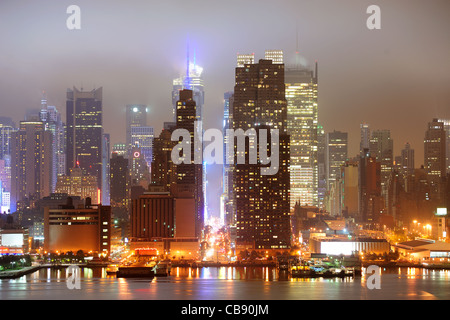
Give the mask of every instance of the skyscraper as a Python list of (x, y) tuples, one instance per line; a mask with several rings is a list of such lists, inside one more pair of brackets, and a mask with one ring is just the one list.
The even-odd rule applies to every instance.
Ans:
[(56, 186), (55, 193), (61, 193), (66, 194), (70, 196), (78, 196), (82, 199), (91, 198), (92, 204), (99, 204), (101, 200), (99, 198), (97, 177), (93, 176), (85, 175), (79, 167), (69, 168), (69, 175), (59, 176)]
[(195, 55), (193, 63), (190, 61), (189, 50), (187, 52), (186, 70), (184, 74), (177, 78), (173, 80), (172, 101), (173, 106), (173, 110), (174, 122), (176, 122), (177, 103), (180, 99), (180, 91), (186, 89), (193, 91), (193, 99), (196, 103), (196, 115), (199, 120), (203, 120), (203, 109), (205, 98), (204, 86), (204, 82), (202, 74), (203, 72), (203, 68), (196, 64)]
[(438, 122), (442, 122), (444, 125), (444, 129), (446, 133), (446, 169), (448, 174), (450, 174), (450, 120), (440, 119), (438, 119)]
[(147, 127), (147, 113), (148, 109), (146, 105), (136, 104), (130, 104), (126, 106), (126, 144), (128, 149), (129, 149), (135, 146), (132, 143), (132, 129), (135, 127)]
[(393, 152), (394, 148), (393, 144), (393, 140), (390, 135), (390, 130), (375, 130), (372, 132), (372, 136), (370, 140), (370, 150), (371, 156), (375, 157), (378, 162), (380, 162), (381, 168), (381, 193), (385, 200), (386, 207), (388, 203), (388, 187), (391, 176), (393, 170), (394, 158)]
[[(181, 163), (176, 166), (177, 176), (177, 180), (176, 185), (177, 189), (176, 194), (188, 192), (193, 196), (195, 200), (196, 236), (200, 238), (204, 223), (204, 208), (203, 177), (203, 164), (202, 155), (200, 152), (200, 159), (196, 159), (196, 154), (200, 151), (196, 149), (197, 142), (195, 140), (196, 132), (198, 132), (197, 122), (200, 118), (195, 100), (193, 98), (193, 90), (184, 89), (179, 92), (180, 99), (177, 101), (176, 122), (176, 129), (184, 129), (189, 132), (191, 139), (190, 148), (191, 146), (191, 159), (187, 159), (189, 163)], [(201, 146), (200, 150), (204, 150)]]
[(5, 159), (5, 156), (10, 156), (11, 154), (11, 137), (13, 132), (17, 131), (17, 130), (14, 123), (11, 118), (7, 117), (0, 117), (0, 159)]
[[(287, 108), (287, 128), (290, 139), (290, 153), (291, 207), (292, 209), (297, 201), (301, 205), (318, 206), (318, 93), (318, 80), (316, 75), (311, 71), (301, 67), (295, 66), (296, 67), (286, 68), (285, 73)], [(280, 60), (280, 54), (277, 52), (268, 55)]]
[(231, 112), (233, 101), (233, 92), (229, 91), (224, 94), (224, 109), (223, 128), (222, 128), (225, 141), (224, 140), (224, 145), (223, 156), (224, 156), (222, 176), (222, 188), (221, 205), (220, 209), (221, 211), (220, 215), (222, 222), (226, 225), (230, 225), (235, 224), (234, 217), (234, 203), (232, 193), (232, 176), (233, 168), (231, 164), (226, 161), (226, 147), (229, 142), (227, 139), (226, 130), (231, 128), (232, 116)]
[(326, 138), (326, 159), (327, 181), (327, 186), (329, 191), (332, 184), (336, 182), (340, 175), (340, 167), (345, 164), (348, 156), (348, 136), (347, 132), (341, 132), (335, 130), (335, 131), (327, 133)]
[(247, 64), (254, 64), (254, 53), (250, 54), (239, 54), (238, 52), (237, 57), (237, 67), (242, 67)]
[(363, 156), (364, 152), (365, 149), (369, 149), (370, 147), (370, 137), (371, 139), (370, 132), (370, 128), (369, 124), (363, 123), (361, 124), (360, 125), (360, 155)]
[(110, 189), (111, 205), (113, 208), (117, 207), (128, 208), (129, 188), (129, 176), (128, 159), (124, 158), (124, 156), (117, 153), (113, 151), (110, 161), (110, 181), (111, 185)]
[(130, 145), (131, 149), (135, 148), (139, 148), (150, 170), (153, 154), (154, 132), (153, 127), (147, 126), (133, 126), (131, 129), (131, 136)]
[(45, 95), (41, 101), (41, 110), (39, 114), (39, 118), (45, 125), (45, 130), (51, 131), (52, 137), (52, 158), (52, 173), (51, 180), (52, 178), (51, 187), (52, 191), (54, 191), (56, 186), (57, 177), (65, 174), (66, 172), (65, 168), (66, 164), (65, 149), (65, 135), (64, 124), (61, 118), (61, 113), (57, 110), (55, 106), (48, 106)]
[(425, 133), (424, 146), (424, 166), (429, 178), (431, 186), (431, 192), (438, 196), (440, 192), (442, 180), (446, 174), (446, 133), (444, 129), (444, 123), (439, 121), (438, 119), (434, 119), (428, 123), (428, 127)]
[(102, 88), (95, 89), (91, 91), (81, 91), (75, 88), (67, 90), (66, 115), (67, 118), (66, 123), (67, 128), (66, 167), (67, 175), (71, 168), (78, 166), (84, 171), (84, 174), (97, 177), (98, 184), (98, 188), (102, 190), (102, 151), (103, 141), (102, 118)]
[(110, 134), (106, 133), (103, 133), (102, 138), (102, 182), (101, 197), (99, 200), (101, 204), (108, 206), (110, 205)]
[[(242, 246), (256, 249), (284, 249), (289, 248), (291, 243), (290, 220), (289, 214), (290, 210), (289, 189), (290, 185), (289, 170), (289, 137), (286, 132), (287, 110), (287, 102), (285, 97), (284, 70), (284, 64), (275, 63), (271, 60), (260, 60), (255, 64), (246, 64), (236, 68), (234, 95), (232, 107), (232, 130), (241, 129), (245, 131), (249, 129), (256, 129), (256, 140), (260, 142), (259, 151), (268, 147), (261, 145), (261, 130), (279, 129), (279, 164), (277, 173), (273, 175), (262, 175), (260, 170), (264, 166), (260, 157), (254, 165), (250, 161), (250, 154), (257, 146), (246, 136), (245, 163), (239, 163), (235, 160), (233, 168), (233, 195), (235, 200), (236, 216), (237, 247)], [(244, 151), (237, 150), (235, 145), (235, 157)], [(272, 141), (273, 137), (270, 133), (266, 141)], [(275, 151), (271, 146), (270, 152)]]
[(27, 198), (39, 199), (51, 193), (52, 151), (52, 136), (50, 131), (46, 131), (44, 123), (40, 121), (21, 121), (19, 130), (12, 135), (11, 147), (12, 152), (11, 159), (11, 212), (16, 211), (16, 204)]

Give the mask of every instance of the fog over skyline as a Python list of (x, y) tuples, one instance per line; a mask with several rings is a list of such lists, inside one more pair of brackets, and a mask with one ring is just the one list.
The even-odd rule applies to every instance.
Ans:
[[(223, 93), (233, 90), (236, 53), (255, 53), (255, 60), (263, 58), (265, 49), (280, 49), (284, 51), (286, 65), (294, 62), (296, 49), (311, 68), (317, 59), (319, 68), (319, 122), (327, 132), (337, 130), (349, 132), (349, 158), (359, 152), (359, 125), (363, 122), (370, 124), (371, 130), (389, 129), (394, 142), (394, 156), (399, 155), (407, 141), (415, 151), (415, 167), (423, 165), (423, 141), (427, 123), (434, 118), (450, 119), (450, 18), (450, 2), (446, 0), (421, 1), (417, 0), (379, 1), (334, 0), (302, 1), (298, 0), (264, 1), (144, 1), (26, 0), (20, 1), (2, 0), (0, 4), (0, 115), (13, 118), (17, 125), (24, 118), (26, 110), (39, 108), (43, 90), (47, 93), (48, 104), (56, 106), (65, 119), (66, 90), (74, 86), (87, 91), (103, 86), (103, 123), (105, 132), (111, 134), (111, 144), (125, 141), (125, 105), (130, 104), (147, 104), (150, 108), (149, 125), (154, 127), (156, 137), (160, 133), (164, 121), (172, 121), (171, 81), (185, 71), (187, 42), (192, 58), (195, 50), (197, 64), (203, 67), (205, 85), (204, 128), (221, 128), (223, 113)], [(81, 7), (81, 30), (70, 30), (66, 28), (67, 7), (73, 3)], [(368, 30), (366, 9), (371, 3), (381, 7), (381, 30)], [(220, 185), (219, 174), (212, 183)]]

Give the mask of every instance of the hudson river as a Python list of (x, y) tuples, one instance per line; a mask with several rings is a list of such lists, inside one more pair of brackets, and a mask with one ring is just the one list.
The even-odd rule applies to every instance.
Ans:
[(11, 299), (17, 300), (34, 299), (62, 299), (66, 300), (89, 299), (114, 300), (118, 299), (185, 300), (306, 300), (310, 299), (323, 300), (338, 300), (355, 299), (370, 300), (381, 299), (385, 300), (426, 299), (450, 300), (450, 272), (415, 268), (382, 269), (380, 289), (368, 289), (366, 284), (368, 276), (363, 273), (361, 277), (341, 279), (292, 279), (273, 268), (245, 268), (223, 267), (221, 268), (173, 268), (171, 276), (151, 279), (118, 279), (114, 276), (107, 275), (105, 269), (82, 268), (81, 273), (80, 289), (68, 289), (65, 269), (61, 270), (42, 269), (31, 274), (12, 280), (0, 280), (0, 300)]

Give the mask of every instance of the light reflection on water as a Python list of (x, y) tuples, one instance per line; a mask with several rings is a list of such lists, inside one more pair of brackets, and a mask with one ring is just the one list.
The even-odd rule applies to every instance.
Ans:
[(361, 277), (349, 278), (333, 278), (329, 279), (317, 278), (310, 279), (292, 278), (286, 273), (270, 267), (253, 268), (249, 267), (223, 267), (219, 268), (173, 268), (171, 276), (148, 279), (125, 279), (107, 275), (105, 268), (81, 268), (81, 290), (68, 290), (66, 283), (66, 269), (55, 270), (50, 268), (42, 269), (32, 274), (11, 280), (0, 280), (0, 299), (159, 299), (163, 300), (172, 299), (206, 299), (219, 300), (223, 299), (238, 300), (248, 299), (265, 300), (320, 299), (450, 299), (449, 271), (412, 268), (381, 269), (381, 290), (369, 290), (366, 285), (367, 276), (364, 268)]

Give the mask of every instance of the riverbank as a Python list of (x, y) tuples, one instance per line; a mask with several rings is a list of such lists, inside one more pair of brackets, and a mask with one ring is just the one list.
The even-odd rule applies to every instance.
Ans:
[(373, 261), (363, 261), (362, 266), (366, 268), (367, 267), (371, 265), (376, 265), (383, 268), (420, 268), (434, 270), (450, 270), (450, 264), (424, 264), (414, 263), (404, 262), (400, 262), (388, 261), (390, 262), (382, 261), (375, 260)]
[(17, 270), (11, 270), (1, 271), (0, 274), (0, 279), (13, 279), (32, 273), (42, 268), (42, 266), (29, 266), (31, 267), (27, 267)]

